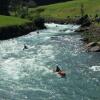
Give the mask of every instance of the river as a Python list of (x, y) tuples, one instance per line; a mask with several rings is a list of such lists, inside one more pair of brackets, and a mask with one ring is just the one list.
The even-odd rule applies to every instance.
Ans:
[[(2, 41), (0, 41), (0, 100), (100, 100), (100, 68), (98, 67), (97, 70), (92, 70), (96, 67), (94, 66), (100, 66), (100, 53), (96, 53), (88, 52), (83, 48), (83, 43), (80, 39), (82, 38), (80, 34), (75, 32), (74, 31), (80, 26), (74, 25), (63, 25), (51, 23), (47, 23), (45, 24), (47, 28), (48, 29), (40, 30), (39, 29), (39, 33), (36, 31), (24, 36), (13, 39)], [(56, 66), (58, 66), (63, 70), (64, 70), (66, 74), (66, 78), (62, 78), (58, 75), (52, 71), (52, 70), (56, 68)], [(24, 50), (23, 49), (24, 45), (25, 45), (29, 48)]]

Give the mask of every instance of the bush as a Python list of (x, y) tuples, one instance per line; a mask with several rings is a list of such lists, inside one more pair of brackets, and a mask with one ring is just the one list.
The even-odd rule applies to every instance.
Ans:
[(91, 22), (88, 16), (89, 15), (85, 15), (83, 16), (79, 19), (78, 19), (76, 23), (81, 25), (82, 27), (85, 26), (90, 26), (91, 24)]
[(41, 28), (39, 29), (45, 28), (44, 24), (45, 22), (44, 18), (40, 17), (37, 17), (34, 21), (36, 27)]

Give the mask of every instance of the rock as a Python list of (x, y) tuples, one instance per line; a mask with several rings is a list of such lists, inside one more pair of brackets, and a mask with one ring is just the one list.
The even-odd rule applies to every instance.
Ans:
[(86, 31), (82, 28), (78, 28), (80, 29), (75, 30), (75, 32), (82, 32)]
[(100, 46), (96, 46), (89, 48), (88, 51), (93, 52), (100, 52)]
[(89, 27), (81, 27), (74, 32), (87, 32), (89, 29)]
[(98, 42), (97, 43), (100, 47), (100, 42)]
[(88, 20), (82, 24), (81, 27), (90, 26), (91, 24), (92, 23)]
[(94, 20), (99, 23), (100, 23), (100, 17), (99, 17)]
[(100, 45), (98, 43), (100, 42), (95, 43), (97, 42), (91, 42), (86, 45), (86, 49), (90, 52), (100, 52)]
[(88, 41), (88, 38), (83, 38), (79, 40), (86, 42), (84, 43), (88, 43), (89, 39)]
[(97, 43), (95, 42), (91, 42), (87, 44), (86, 47), (93, 47), (97, 45)]

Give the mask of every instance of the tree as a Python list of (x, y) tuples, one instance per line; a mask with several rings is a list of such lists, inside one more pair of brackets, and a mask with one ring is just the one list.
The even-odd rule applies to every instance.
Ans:
[(30, 0), (27, 2), (27, 6), (30, 8), (33, 8), (37, 6), (34, 0)]
[(70, 1), (72, 0), (33, 0), (35, 1), (37, 5), (46, 5), (55, 3), (60, 2)]
[(81, 12), (81, 16), (83, 17), (85, 13), (84, 8), (84, 4), (82, 2), (80, 10)]
[(37, 6), (36, 5), (34, 1), (35, 0), (10, 0), (10, 11), (13, 12), (13, 15), (16, 16), (23, 18), (30, 18), (30, 16), (28, 12), (29, 9), (27, 8), (33, 7)]
[(9, 0), (0, 0), (0, 14), (3, 15), (9, 15)]

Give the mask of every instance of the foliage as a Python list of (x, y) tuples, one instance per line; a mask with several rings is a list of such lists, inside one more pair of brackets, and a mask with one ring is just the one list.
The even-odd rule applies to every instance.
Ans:
[(38, 17), (34, 19), (34, 22), (35, 26), (36, 26), (41, 29), (45, 27), (44, 24), (45, 21), (44, 18), (40, 17)]
[(0, 0), (0, 14), (3, 15), (9, 15), (9, 0)]
[(16, 12), (16, 16), (23, 18), (28, 17), (28, 8), (21, 5), (17, 6)]
[(30, 15), (28, 12), (28, 8), (31, 7), (35, 7), (36, 5), (34, 1), (32, 0), (31, 1), (25, 0), (10, 0), (10, 9), (12, 13), (13, 11), (13, 15), (16, 16), (23, 18), (29, 18), (29, 20), (31, 16)]
[(34, 0), (37, 4), (38, 5), (46, 5), (55, 3), (60, 2), (70, 1), (72, 0)]
[(37, 6), (37, 5), (34, 0), (30, 0), (27, 4), (27, 5), (29, 8), (33, 8)]

